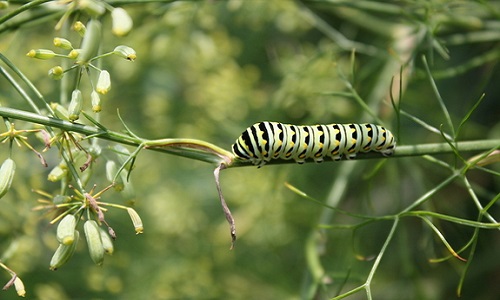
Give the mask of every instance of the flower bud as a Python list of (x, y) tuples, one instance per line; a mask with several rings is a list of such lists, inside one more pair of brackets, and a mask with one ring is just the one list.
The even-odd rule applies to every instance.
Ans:
[(124, 45), (120, 45), (114, 48), (113, 54), (117, 55), (130, 61), (134, 61), (136, 58), (136, 53), (134, 49), (130, 47)]
[(79, 56), (81, 52), (81, 49), (74, 49), (70, 51), (68, 55), (68, 58), (73, 59), (75, 59), (76, 60)]
[(72, 95), (70, 103), (68, 107), (68, 117), (71, 122), (73, 122), (79, 119), (79, 115), (82, 109), (83, 103), (82, 95), (80, 90), (76, 89), (72, 92)]
[(71, 257), (75, 251), (79, 238), (79, 232), (75, 230), (75, 237), (74, 242), (70, 245), (66, 245), (60, 244), (52, 257), (49, 267), (50, 270), (55, 270), (57, 269), (66, 263)]
[(68, 117), (68, 111), (63, 106), (58, 103), (53, 102), (53, 103), (50, 104), (51, 107), (54, 112), (55, 116), (54, 117), (65, 120), (69, 120)]
[(9, 2), (7, 1), (0, 1), (0, 9), (5, 9), (9, 7)]
[(102, 241), (98, 226), (95, 220), (87, 220), (84, 224), (84, 230), (87, 242), (89, 253), (94, 263), (98, 265), (102, 265), (104, 258), (104, 250)]
[(73, 49), (72, 45), (70, 41), (64, 38), (55, 37), (53, 40), (53, 42), (54, 46), (67, 50), (71, 50)]
[(2, 164), (0, 168), (0, 198), (2, 198), (9, 190), (11, 186), (13, 178), (15, 173), (16, 165), (14, 161), (10, 158), (7, 158)]
[(113, 186), (116, 191), (122, 191), (124, 188), (124, 183), (120, 175), (115, 178), (117, 174), (118, 169), (115, 162), (111, 160), (108, 160), (106, 164), (106, 176), (108, 180), (114, 184)]
[(74, 23), (72, 27), (73, 30), (79, 33), (79, 34), (82, 38), (84, 36), (86, 32), (86, 28), (84, 24), (80, 21), (78, 21)]
[(55, 195), (52, 199), (53, 204), (56, 205), (65, 203), (69, 203), (71, 201), (71, 197), (66, 195)]
[(46, 60), (50, 59), (56, 56), (56, 53), (50, 50), (46, 49), (32, 49), (25, 55), (31, 58), (35, 58), (39, 59)]
[(99, 75), (96, 87), (96, 91), (99, 93), (104, 95), (108, 93), (111, 88), (111, 86), (110, 75), (108, 71), (104, 70), (102, 70)]
[[(117, 144), (113, 146), (113, 150), (116, 152), (119, 164), (122, 165), (128, 160), (130, 156), (130, 152), (127, 148), (120, 144)], [(132, 162), (130, 161), (128, 161), (125, 167), (125, 170), (130, 171), (132, 166)]]
[(59, 223), (57, 229), (57, 233), (56, 235), (58, 240), (60, 244), (66, 245), (70, 245), (74, 242), (75, 234), (76, 219), (74, 215), (70, 214), (67, 214)]
[(141, 219), (137, 212), (133, 209), (129, 207), (128, 206), (127, 211), (132, 221), (135, 229), (136, 234), (140, 234), (143, 233), (143, 224)]
[(52, 182), (56, 182), (61, 180), (65, 178), (67, 176), (68, 172), (66, 166), (57, 165), (49, 172), (48, 177), (47, 179)]
[(112, 255), (114, 251), (114, 247), (113, 242), (110, 236), (104, 229), (100, 228), (99, 227), (99, 231), (100, 233), (103, 246), (103, 248), (106, 254)]
[(97, 55), (101, 39), (101, 24), (99, 20), (91, 19), (87, 24), (87, 29), (82, 42), (81, 53), (79, 54), (77, 63), (82, 64), (86, 64), (89, 60)]
[(484, 166), (498, 162), (500, 162), (500, 150), (495, 150), (484, 157), (484, 153), (481, 153), (468, 159), (468, 161), (467, 161), (469, 164), (474, 163), (478, 166)]
[(91, 94), (91, 99), (92, 111), (95, 113), (97, 113), (101, 111), (102, 109), (101, 104), (101, 100), (99, 95), (96, 91), (92, 91)]
[(63, 75), (64, 75), (64, 71), (61, 66), (56, 66), (52, 68), (48, 71), (49, 78), (50, 77), (55, 80), (59, 80), (62, 79)]
[(19, 277), (16, 276), (15, 281), (14, 279), (14, 284), (17, 294), (21, 297), (25, 297), (26, 294), (25, 287), (22, 281)]
[(133, 22), (131, 18), (126, 11), (122, 8), (118, 7), (119, 8), (114, 8), (111, 13), (112, 19), (112, 32), (117, 36), (124, 36), (128, 34), (132, 28), (133, 24)]
[(102, 15), (106, 12), (104, 5), (101, 3), (97, 1), (93, 0), (79, 0), (78, 2), (79, 8), (83, 10), (93, 17), (97, 17)]

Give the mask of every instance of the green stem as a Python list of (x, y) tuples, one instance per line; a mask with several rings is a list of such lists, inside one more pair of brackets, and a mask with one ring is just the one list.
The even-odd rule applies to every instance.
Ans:
[[(79, 133), (88, 136), (92, 136), (111, 141), (134, 146), (144, 145), (148, 149), (159, 151), (216, 164), (224, 162), (230, 167), (251, 166), (250, 162), (235, 160), (233, 155), (230, 152), (212, 144), (204, 141), (193, 139), (171, 139), (149, 140), (131, 136), (123, 133), (107, 130), (103, 127), (93, 126), (70, 122), (33, 113), (6, 107), (0, 107), (0, 116), (29, 122), (43, 125), (67, 131)], [(407, 145), (398, 146), (393, 157), (403, 157), (453, 153), (453, 150), (448, 143), (431, 143), (433, 144)], [(486, 151), (495, 148), (500, 148), (500, 139), (488, 140), (464, 141), (457, 143), (457, 149), (461, 152), (471, 152)], [(381, 158), (380, 153), (363, 153), (358, 155), (359, 159), (377, 158)], [(293, 160), (286, 161), (274, 160), (268, 163), (271, 164), (294, 163)]]
[(36, 0), (34, 1), (30, 1), (27, 3), (9, 13), (4, 15), (5, 16), (0, 17), (0, 24), (2, 24), (6, 21), (25, 11), (37, 6), (38, 6), (46, 2), (52, 1), (50, 0)]
[(0, 116), (29, 122), (44, 125), (53, 128), (57, 128), (66, 131), (79, 133), (88, 136), (97, 137), (102, 139), (129, 145), (136, 146), (143, 145), (145, 148), (157, 151), (181, 156), (219, 165), (222, 162), (229, 163), (233, 157), (232, 153), (207, 142), (193, 139), (172, 139), (150, 140), (135, 137), (122, 133), (107, 130), (103, 127), (91, 126), (67, 121), (20, 110), (4, 107), (0, 107)]

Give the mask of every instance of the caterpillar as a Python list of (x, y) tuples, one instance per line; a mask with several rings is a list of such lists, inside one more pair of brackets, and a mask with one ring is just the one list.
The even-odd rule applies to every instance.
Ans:
[(363, 153), (372, 151), (380, 153), (385, 156), (393, 155), (396, 145), (395, 138), (391, 132), (382, 126), (371, 124), (339, 124), (317, 125), (292, 125), (265, 121), (256, 123), (245, 130), (232, 146), (233, 155), (244, 161), (249, 161), (260, 168), (272, 159), (294, 160), (299, 164), (303, 163), (308, 159), (312, 159), (316, 162), (322, 162), (325, 157), (330, 157), (334, 160), (339, 160), (344, 156), (348, 159), (354, 159), (357, 153)]

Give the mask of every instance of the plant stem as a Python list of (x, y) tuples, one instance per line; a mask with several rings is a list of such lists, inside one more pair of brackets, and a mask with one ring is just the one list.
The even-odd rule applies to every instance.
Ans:
[[(212, 163), (221, 163), (221, 157), (227, 157), (232, 158), (232, 154), (225, 150), (207, 142), (193, 139), (173, 139), (149, 140), (131, 136), (127, 134), (108, 130), (103, 127), (91, 126), (78, 123), (74, 123), (25, 111), (4, 107), (0, 107), (0, 116), (43, 125), (67, 131), (79, 133), (88, 136), (92, 136), (111, 141), (134, 146), (144, 145), (148, 149), (163, 152)], [(416, 156), (453, 153), (453, 150), (448, 143), (430, 143), (432, 144), (408, 145), (398, 146), (393, 157), (399, 157)], [(456, 143), (457, 149), (461, 152), (471, 152), (486, 151), (495, 148), (500, 148), (500, 139), (487, 140), (464, 141)], [(362, 159), (375, 158), (381, 158), (380, 153), (362, 153), (357, 156)], [(234, 160), (226, 167), (238, 167), (251, 165), (251, 163), (242, 161)], [(294, 163), (293, 160), (286, 161), (278, 160), (273, 160), (267, 164), (273, 164)], [(200, 153), (209, 153), (209, 155), (200, 155)]]

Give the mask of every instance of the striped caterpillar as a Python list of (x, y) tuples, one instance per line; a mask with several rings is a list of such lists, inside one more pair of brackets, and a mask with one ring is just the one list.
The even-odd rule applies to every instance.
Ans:
[(312, 159), (316, 162), (322, 162), (325, 157), (330, 157), (334, 160), (339, 160), (344, 156), (348, 159), (355, 158), (357, 153), (363, 153), (372, 151), (379, 152), (386, 157), (392, 155), (396, 146), (395, 138), (390, 131), (381, 126), (373, 124), (339, 124), (317, 125), (291, 125), (267, 121), (254, 124), (246, 129), (231, 147), (235, 156), (244, 161), (249, 161), (260, 167), (264, 165), (272, 159), (294, 160), (299, 164), (303, 163), (308, 159)]

